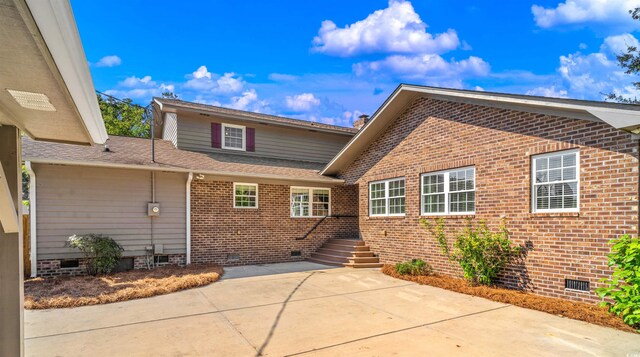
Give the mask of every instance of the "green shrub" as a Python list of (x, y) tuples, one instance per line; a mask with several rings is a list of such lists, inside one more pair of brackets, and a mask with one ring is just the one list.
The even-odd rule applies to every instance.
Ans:
[(436, 220), (433, 224), (424, 219), (420, 222), (435, 236), (443, 253), (450, 261), (458, 263), (462, 267), (464, 278), (474, 285), (479, 284), (489, 285), (493, 284), (499, 273), (512, 259), (521, 253), (521, 247), (511, 244), (505, 220), (502, 220), (499, 230), (495, 233), (489, 229), (484, 221), (480, 221), (476, 228), (468, 218), (467, 227), (457, 235), (451, 249), (445, 233), (445, 222), (443, 218)]
[(89, 275), (98, 275), (110, 273), (118, 264), (124, 249), (116, 242), (112, 238), (98, 234), (89, 234), (85, 235), (74, 235), (68, 238), (67, 242), (67, 246), (80, 250), (86, 259), (86, 270)]
[(601, 280), (606, 286), (596, 289), (596, 293), (602, 298), (609, 298), (614, 302), (604, 301), (600, 305), (609, 307), (609, 311), (623, 318), (623, 321), (637, 329), (640, 329), (640, 241), (638, 237), (634, 238), (627, 234), (618, 238), (611, 241), (612, 247), (612, 251), (608, 256), (608, 266), (615, 266), (614, 271), (611, 278)]
[(424, 276), (433, 274), (433, 269), (431, 265), (424, 261), (419, 259), (412, 259), (414, 260), (398, 263), (397, 263), (395, 267), (397, 272), (402, 275)]

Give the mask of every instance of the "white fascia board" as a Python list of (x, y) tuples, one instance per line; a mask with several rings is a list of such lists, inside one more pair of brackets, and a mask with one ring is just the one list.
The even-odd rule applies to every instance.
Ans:
[(62, 77), (87, 131), (94, 143), (103, 144), (108, 138), (97, 100), (95, 91), (83, 48), (69, 0), (26, 0), (27, 4), (35, 22)]

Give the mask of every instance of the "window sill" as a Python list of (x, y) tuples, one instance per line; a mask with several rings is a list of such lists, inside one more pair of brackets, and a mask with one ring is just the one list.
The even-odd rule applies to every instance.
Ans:
[(449, 215), (445, 214), (426, 214), (420, 215), (420, 218), (439, 219), (437, 218), (452, 219), (460, 219), (467, 218), (474, 219), (475, 217), (475, 213), (473, 214), (453, 214)]
[(395, 215), (393, 216), (367, 216), (366, 220), (367, 219), (372, 219), (376, 220), (385, 219), (406, 219), (406, 215)]
[(580, 212), (532, 212), (528, 214), (528, 217), (580, 217)]

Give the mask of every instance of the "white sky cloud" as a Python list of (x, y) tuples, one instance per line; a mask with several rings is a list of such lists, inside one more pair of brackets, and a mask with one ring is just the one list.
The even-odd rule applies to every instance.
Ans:
[(538, 87), (527, 91), (526, 94), (529, 95), (548, 97), (561, 98), (567, 98), (568, 94), (566, 90), (561, 89), (557, 89), (555, 85), (548, 87)]
[(210, 91), (216, 93), (238, 93), (244, 90), (245, 84), (244, 80), (233, 72), (224, 73), (222, 76), (208, 71), (207, 67), (203, 65), (200, 67), (189, 76), (191, 77), (185, 84), (185, 88), (203, 91)]
[(460, 44), (456, 31), (452, 29), (434, 36), (426, 31), (427, 26), (416, 12), (409, 1), (397, 0), (390, 0), (387, 8), (373, 12), (364, 19), (340, 28), (331, 20), (323, 20), (317, 36), (313, 40), (314, 50), (325, 54), (344, 57), (370, 53), (443, 53), (457, 48)]
[(470, 77), (485, 76), (489, 74), (490, 68), (489, 64), (480, 58), (473, 56), (460, 61), (452, 60), (448, 61), (438, 55), (429, 54), (427, 55), (409, 56), (397, 55), (391, 56), (379, 61), (357, 63), (353, 67), (354, 72), (360, 76), (372, 73), (379, 73), (388, 74), (406, 79), (418, 80), (432, 78), (437, 78), (462, 79), (466, 77)]
[(637, 0), (567, 0), (564, 2), (559, 3), (556, 7), (548, 8), (538, 5), (533, 5), (531, 9), (537, 26), (544, 28), (550, 28), (563, 25), (594, 23), (608, 23), (618, 26), (623, 25), (629, 28), (633, 28), (638, 26), (637, 21), (633, 21), (628, 11), (640, 6)]
[(311, 93), (302, 93), (302, 94), (291, 96), (286, 96), (285, 101), (287, 108), (297, 112), (303, 112), (308, 111), (317, 106), (320, 105), (320, 100)]
[[(573, 98), (602, 100), (605, 95), (611, 92), (630, 97), (636, 97), (639, 93), (630, 83), (637, 81), (637, 77), (624, 73), (624, 69), (618, 66), (615, 56), (628, 43), (637, 44), (638, 40), (630, 34), (621, 34), (623, 35), (610, 36), (605, 39), (598, 52), (588, 53), (587, 54), (579, 52), (560, 56), (557, 72), (561, 84), (546, 87), (550, 94), (562, 94)], [(542, 89), (535, 88), (539, 93), (543, 93)]]
[(116, 55), (108, 55), (110, 56), (105, 56), (100, 59), (95, 65), (97, 67), (114, 67), (119, 65), (123, 62), (122, 61), (120, 57)]

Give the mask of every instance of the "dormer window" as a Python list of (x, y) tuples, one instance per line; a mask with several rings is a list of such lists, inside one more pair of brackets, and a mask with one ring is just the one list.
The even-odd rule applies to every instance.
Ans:
[(212, 148), (241, 151), (255, 152), (255, 130), (256, 129), (239, 125), (223, 123), (219, 123), (211, 122), (211, 144)]
[(239, 150), (246, 151), (246, 128), (243, 126), (228, 124), (222, 124), (222, 131), (223, 137), (222, 148), (226, 149)]

